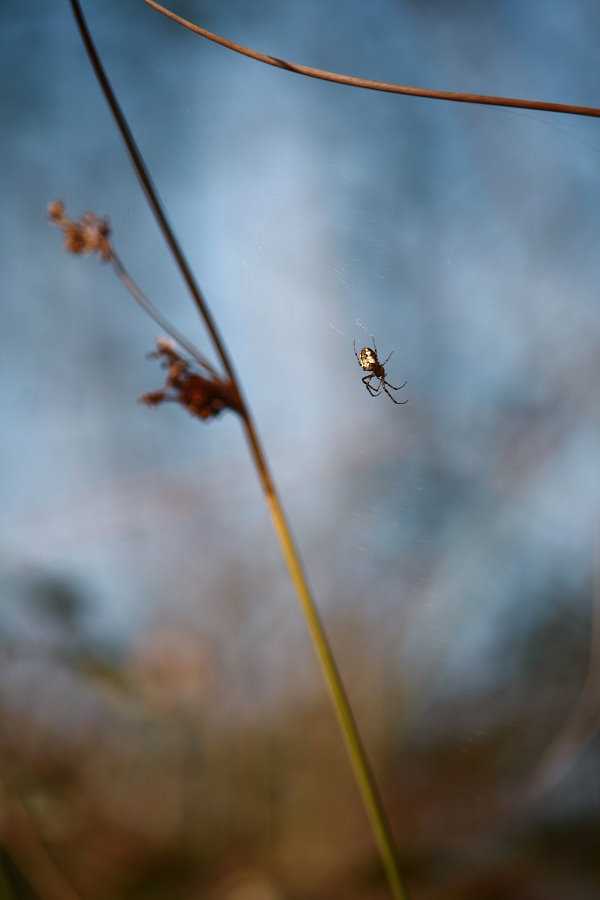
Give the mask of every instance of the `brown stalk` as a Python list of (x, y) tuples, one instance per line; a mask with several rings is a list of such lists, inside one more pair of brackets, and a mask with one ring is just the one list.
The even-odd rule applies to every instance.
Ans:
[(332, 652), (306, 579), (300, 559), (251, 416), (242, 394), (234, 369), (205, 300), (168, 222), (152, 180), (103, 68), (77, 0), (69, 0), (90, 61), (124, 140), (133, 166), (164, 237), (202, 317), (227, 375), (232, 393), (232, 402), (242, 418), (250, 448), (285, 563), (303, 613), (340, 728), (354, 775), (367, 813), (392, 895), (398, 900), (405, 900), (408, 896), (402, 880), (391, 830), (359, 731)]
[(592, 117), (600, 117), (600, 108), (542, 101), (430, 89), (365, 79), (354, 76), (323, 70), (295, 63), (256, 51), (215, 34), (181, 17), (152, 0), (144, 0), (144, 2), (165, 16), (195, 33), (222, 46), (260, 62), (306, 76), (354, 87), (377, 91), (449, 101), (545, 111), (550, 112)]

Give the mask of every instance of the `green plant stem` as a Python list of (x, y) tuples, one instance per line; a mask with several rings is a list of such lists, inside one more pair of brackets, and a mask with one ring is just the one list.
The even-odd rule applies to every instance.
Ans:
[[(408, 895), (402, 881), (392, 833), (344, 686), (311, 593), (279, 499), (274, 489), (270, 492), (263, 480), (267, 502), (275, 531), (311, 637), (340, 727), (353, 771), (367, 812), (393, 897), (397, 900), (407, 900)], [(260, 472), (260, 457), (253, 455)]]
[(321, 667), (338, 720), (354, 774), (366, 809), (392, 894), (396, 900), (406, 900), (407, 894), (402, 882), (391, 831), (345, 690), (313, 599), (262, 448), (250, 413), (242, 395), (234, 369), (205, 300), (168, 222), (149, 174), (102, 66), (77, 0), (70, 0), (80, 32), (91, 62), (127, 147), (132, 163), (163, 234), (202, 317), (229, 379), (240, 409), (251, 453), (266, 499), (272, 521), (288, 571), (306, 621), (316, 654)]

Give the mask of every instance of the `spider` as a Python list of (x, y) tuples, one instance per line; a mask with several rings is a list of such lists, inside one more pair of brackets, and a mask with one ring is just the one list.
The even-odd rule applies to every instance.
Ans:
[[(401, 390), (407, 384), (406, 380), (399, 388), (394, 386), (386, 380), (385, 367), (393, 352), (390, 353), (383, 363), (379, 362), (375, 341), (373, 336), (373, 349), (369, 347), (363, 347), (360, 351), (360, 356), (356, 350), (356, 343), (354, 340), (354, 353), (361, 368), (368, 373), (361, 379), (371, 396), (377, 396), (382, 389), (396, 404), (403, 405), (409, 400), (397, 401), (388, 389)], [(373, 378), (379, 379), (379, 385), (376, 389), (370, 383)]]

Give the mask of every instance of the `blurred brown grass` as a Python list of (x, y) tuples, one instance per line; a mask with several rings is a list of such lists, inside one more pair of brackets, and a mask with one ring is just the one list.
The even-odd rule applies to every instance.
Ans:
[[(372, 839), (325, 697), (316, 682), (291, 685), (283, 692), (283, 702), (234, 717), (219, 710), (218, 693), (226, 689), (207, 646), (186, 628), (172, 624), (143, 636), (118, 659), (101, 659), (81, 646), (76, 655), (53, 652), (34, 658), (15, 643), (9, 649), (0, 699), (3, 786), (2, 837), (5, 874), (14, 897), (45, 897), (28, 886), (40, 853), (73, 888), (74, 896), (89, 898), (316, 898), (338, 896), (368, 900), (388, 896)], [(360, 663), (348, 674), (349, 687), (386, 802), (413, 898), (593, 898), (599, 882), (598, 821), (572, 798), (585, 791), (593, 760), (583, 759), (551, 793), (530, 800), (527, 796), (529, 775), (578, 691), (576, 678), (569, 684), (552, 676), (532, 694), (521, 690), (481, 702), (457, 701), (454, 728), (435, 729), (440, 710), (428, 709), (412, 721), (397, 680), (388, 681), (371, 653), (378, 644), (365, 622), (346, 623), (332, 634), (343, 659)], [(362, 634), (362, 659), (347, 636)], [(363, 672), (379, 673), (379, 683), (364, 683)]]

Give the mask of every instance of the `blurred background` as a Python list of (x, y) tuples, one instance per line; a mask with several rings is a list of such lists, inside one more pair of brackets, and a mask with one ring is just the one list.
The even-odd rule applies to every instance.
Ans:
[[(179, 238), (228, 345), (262, 438), (379, 782), (412, 898), (596, 899), (600, 884), (600, 563), (600, 311), (600, 132), (598, 120), (456, 104), (356, 90), (269, 68), (196, 37), (135, 0), (107, 0), (84, 8), (100, 54)], [(68, 4), (27, 0), (0, 10), (2, 109), (0, 488), (0, 898), (197, 898), (256, 900), (388, 897), (374, 844), (238, 421), (232, 412), (204, 425), (175, 404), (149, 409), (135, 400), (162, 385), (164, 372), (146, 356), (159, 334), (106, 265), (62, 251), (60, 232), (46, 223), (47, 202), (60, 197), (74, 219), (89, 210), (110, 219), (116, 251), (149, 298), (212, 360), (212, 349), (149, 212), (84, 52)], [(233, 41), (306, 65), (399, 84), (600, 106), (600, 8), (595, 0), (415, 2), (183, 2), (172, 9)], [(407, 382), (405, 407), (366, 393), (352, 348), (370, 344), (372, 334), (392, 384)]]

